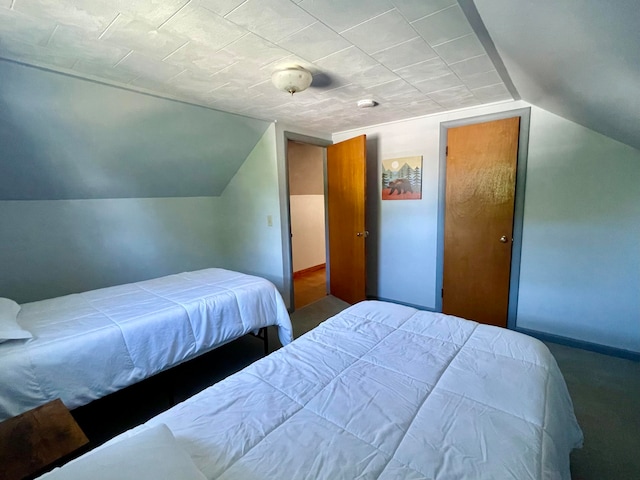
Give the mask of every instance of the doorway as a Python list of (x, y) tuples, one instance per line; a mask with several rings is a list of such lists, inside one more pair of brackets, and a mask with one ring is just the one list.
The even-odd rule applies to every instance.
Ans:
[[(441, 126), (441, 142), (438, 235), (437, 310), (469, 319), (515, 329), (522, 237), (522, 225), (530, 108), (444, 123)], [(486, 274), (496, 263), (501, 265), (496, 275)], [(497, 182), (502, 185), (499, 199), (495, 196)], [(493, 211), (494, 204), (500, 204), (509, 208)], [(511, 160), (499, 159), (498, 149)], [(489, 191), (489, 201), (478, 198)], [(502, 195), (510, 189), (509, 199)], [(484, 176), (488, 183), (481, 183)]]
[[(325, 282), (324, 295), (330, 294), (348, 303), (352, 304), (365, 299), (366, 259), (366, 240), (369, 234), (366, 228), (365, 211), (366, 189), (366, 136), (362, 135), (333, 144), (285, 131), (287, 175), (286, 185), (287, 197), (288, 238), (283, 243), (284, 252), (288, 262), (285, 266), (285, 288), (289, 290), (290, 306), (296, 309), (294, 271), (300, 271), (300, 266), (293, 268), (293, 241), (295, 237), (292, 226), (292, 214), (289, 175), (293, 176), (288, 165), (290, 161), (289, 148), (298, 145), (320, 146), (323, 154), (323, 182), (325, 201)], [(307, 269), (320, 269), (321, 265), (315, 261)], [(297, 249), (307, 249), (306, 243)], [(292, 199), (296, 202), (301, 199)]]
[(288, 140), (287, 153), (291, 238), (293, 281), (293, 303), (295, 310), (316, 301), (328, 294), (326, 261), (327, 251), (325, 213), (325, 182), (324, 169), (325, 147), (292, 140)]

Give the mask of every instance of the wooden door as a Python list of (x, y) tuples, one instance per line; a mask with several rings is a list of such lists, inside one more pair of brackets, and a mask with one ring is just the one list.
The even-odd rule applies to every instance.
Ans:
[(329, 279), (331, 295), (353, 304), (365, 299), (365, 240), (367, 235), (365, 224), (366, 174), (366, 136), (362, 135), (327, 147), (327, 203), (329, 258)]
[(516, 174), (520, 117), (448, 129), (448, 137), (446, 167), (443, 290), (443, 312), (484, 323), (506, 327), (507, 323)]

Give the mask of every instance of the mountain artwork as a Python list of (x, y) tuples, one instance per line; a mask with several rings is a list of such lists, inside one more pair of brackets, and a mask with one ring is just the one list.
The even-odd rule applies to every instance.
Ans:
[(414, 156), (401, 158), (387, 159), (382, 161), (382, 200), (416, 200), (421, 199), (422, 187), (422, 156)]

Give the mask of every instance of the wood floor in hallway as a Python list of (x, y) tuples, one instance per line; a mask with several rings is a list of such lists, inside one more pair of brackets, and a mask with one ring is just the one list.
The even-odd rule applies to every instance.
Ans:
[(315, 270), (306, 272), (302, 272), (294, 274), (294, 301), (295, 309), (297, 309), (321, 299), (327, 295), (326, 282), (326, 267)]

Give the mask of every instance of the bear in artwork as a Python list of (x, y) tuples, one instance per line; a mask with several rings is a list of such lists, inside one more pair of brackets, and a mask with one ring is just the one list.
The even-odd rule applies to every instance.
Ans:
[(405, 193), (413, 193), (412, 187), (410, 181), (405, 178), (401, 178), (389, 182), (389, 186), (390, 190), (389, 195), (392, 195), (395, 191), (399, 195)]

